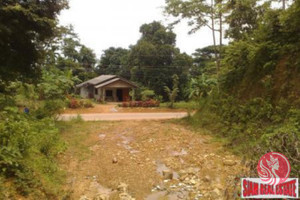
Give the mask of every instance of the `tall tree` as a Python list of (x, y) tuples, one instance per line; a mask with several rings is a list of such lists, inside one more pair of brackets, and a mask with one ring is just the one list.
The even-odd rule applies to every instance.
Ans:
[(57, 64), (58, 68), (62, 70), (72, 70), (74, 75), (79, 77), (83, 81), (91, 78), (95, 76), (95, 66), (97, 61), (96, 56), (92, 49), (89, 48), (82, 44), (81, 43), (76, 33), (75, 35), (72, 25), (69, 27), (65, 27), (61, 28), (61, 32), (59, 36), (59, 41), (57, 45), (56, 52), (58, 53)]
[(176, 35), (170, 30), (169, 30), (160, 23), (158, 22), (154, 22), (149, 24), (145, 24), (141, 26), (140, 31), (142, 35), (140, 39), (136, 45), (132, 46), (129, 58), (129, 63), (132, 67), (131, 71), (133, 80), (139, 82), (149, 88), (155, 91), (157, 94), (165, 96), (167, 98), (163, 88), (165, 86), (171, 87), (172, 83), (172, 75), (176, 73), (179, 77), (179, 81), (183, 86), (187, 81), (187, 74), (189, 69), (192, 64), (192, 59), (185, 54), (181, 54), (179, 50), (175, 47), (176, 39)]
[(103, 55), (101, 56), (99, 64), (97, 67), (97, 73), (100, 74), (110, 74), (119, 75), (125, 78), (130, 79), (131, 75), (130, 74), (130, 67), (128, 66), (128, 62), (129, 50), (127, 49), (110, 47), (109, 49), (105, 50)]
[(260, 18), (264, 14), (266, 7), (270, 7), (268, 6), (270, 5), (264, 4), (260, 6), (257, 5), (258, 0), (229, 0), (227, 4), (226, 5), (226, 10), (230, 13), (226, 18), (226, 23), (228, 24), (228, 28), (226, 32), (226, 37), (236, 40), (240, 40), (250, 36), (253, 32), (255, 30), (258, 28)]
[(54, 35), (54, 31), (57, 23), (57, 16), (61, 10), (67, 7), (67, 0), (59, 0), (55, 1), (51, 0), (37, 1), (31, 1), (15, 0), (9, 1), (5, 0), (0, 2), (0, 78), (0, 84), (3, 86), (5, 82), (18, 79), (23, 80), (28, 79), (35, 80), (37, 75), (40, 71), (40, 64), (44, 55), (45, 42)]
[[(215, 51), (214, 46), (208, 46), (200, 49), (196, 49), (194, 53), (193, 54), (193, 66), (190, 72), (191, 76), (194, 77), (198, 77), (198, 76), (203, 74), (204, 73), (210, 76), (215, 76), (216, 72), (216, 68), (215, 63), (216, 59), (215, 55)], [(222, 46), (222, 52), (224, 52), (224, 46)]]
[[(223, 0), (212, 0), (208, 1), (204, 0), (166, 0), (166, 4), (165, 11), (168, 14), (173, 16), (177, 18), (177, 19), (173, 24), (179, 23), (182, 19), (187, 19), (189, 20), (188, 24), (193, 27), (190, 32), (191, 33), (195, 32), (203, 27), (209, 28), (212, 32), (213, 45), (215, 53), (216, 61), (217, 75), (221, 66), (221, 51), (218, 51), (218, 47), (219, 45), (219, 50), (222, 46), (223, 30), (223, 4), (224, 4)], [(218, 32), (220, 36), (219, 40), (219, 44), (217, 46), (216, 32)], [(217, 28), (217, 24), (219, 24), (219, 28)]]

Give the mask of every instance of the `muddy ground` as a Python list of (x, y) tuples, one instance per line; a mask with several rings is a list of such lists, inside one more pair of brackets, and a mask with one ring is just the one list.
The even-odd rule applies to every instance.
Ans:
[(176, 121), (126, 121), (122, 122), (84, 122), (78, 123), (70, 122), (62, 134), (69, 148), (60, 159), (61, 167), (67, 171), (67, 179), (66, 190), (70, 191), (70, 198), (83, 200), (94, 199), (121, 199), (125, 200), (134, 199), (140, 200), (145, 199), (149, 200), (170, 199), (233, 199), (238, 198), (239, 176), (248, 170), (241, 163), (241, 159), (233, 155), (227, 150), (222, 147), (222, 143), (218, 142), (207, 134), (193, 131)]

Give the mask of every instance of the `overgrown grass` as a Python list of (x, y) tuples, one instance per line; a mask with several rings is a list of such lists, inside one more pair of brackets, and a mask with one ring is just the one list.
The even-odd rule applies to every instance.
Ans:
[(34, 114), (26, 114), (19, 111), (17, 107), (7, 107), (2, 111), (0, 113), (0, 162), (0, 188), (4, 187), (4, 185), (9, 185), (6, 190), (0, 193), (0, 199), (13, 199), (15, 194), (24, 196), (35, 199), (39, 198), (46, 199), (55, 199), (62, 196), (64, 192), (61, 189), (64, 182), (64, 172), (59, 169), (56, 163), (56, 156), (60, 153), (65, 150), (65, 145), (60, 138), (59, 131), (55, 125), (54, 119), (50, 118), (37, 119)]
[[(199, 107), (199, 102), (194, 101), (184, 102), (186, 101), (181, 101), (179, 102), (175, 102), (174, 105), (174, 109), (184, 109), (192, 111), (193, 110), (197, 110)], [(163, 102), (165, 103), (161, 103), (160, 106), (160, 107), (165, 108), (166, 108), (170, 105), (169, 104), (168, 102)]]
[(300, 157), (299, 153), (300, 145), (300, 123), (300, 109), (296, 106), (282, 100), (278, 105), (273, 105), (262, 99), (258, 98), (243, 102), (240, 101), (231, 97), (215, 99), (213, 101), (207, 99), (206, 103), (202, 102), (198, 112), (194, 116), (186, 118), (185, 121), (192, 127), (196, 129), (203, 128), (209, 129), (213, 134), (219, 137), (225, 138), (226, 143), (225, 145), (234, 152), (243, 156), (251, 162), (254, 171), (256, 172), (255, 168), (260, 157), (266, 153), (272, 151), (280, 152), (287, 156), (292, 166), (291, 176), (295, 177), (299, 177), (300, 165)]
[(89, 148), (85, 145), (83, 143), (90, 133), (90, 126), (94, 124), (93, 122), (83, 122), (81, 118), (75, 118), (70, 121), (66, 122), (61, 121), (56, 124), (60, 128), (61, 132), (62, 139), (65, 141), (69, 151), (73, 152), (77, 157), (79, 160), (83, 160), (87, 159), (90, 155), (91, 152)]

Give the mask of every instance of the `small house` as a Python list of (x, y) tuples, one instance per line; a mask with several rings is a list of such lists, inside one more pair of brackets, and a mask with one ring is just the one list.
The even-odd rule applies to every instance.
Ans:
[(93, 98), (102, 101), (112, 102), (116, 102), (129, 101), (130, 99), (129, 92), (137, 87), (135, 84), (127, 80), (116, 75), (102, 75), (97, 77), (90, 80), (84, 82), (78, 85), (76, 85), (76, 87), (79, 91), (81, 97), (84, 98)]

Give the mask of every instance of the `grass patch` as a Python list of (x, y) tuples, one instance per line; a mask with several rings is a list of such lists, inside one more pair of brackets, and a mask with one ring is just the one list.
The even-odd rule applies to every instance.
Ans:
[(63, 140), (65, 141), (68, 147), (68, 152), (72, 152), (72, 154), (76, 156), (80, 161), (85, 160), (91, 155), (91, 151), (88, 147), (94, 145), (87, 139), (89, 139), (89, 135), (100, 129), (103, 125), (103, 122), (84, 122), (79, 118), (66, 122), (58, 122), (58, 127), (60, 128)]
[[(199, 103), (195, 101), (185, 102), (186, 101), (182, 101), (178, 102), (175, 102), (174, 105), (174, 109), (181, 109), (192, 110), (190, 111), (195, 110), (199, 108)], [(165, 103), (161, 103), (160, 106), (162, 108), (168, 108), (169, 104), (168, 102), (163, 102)]]
[[(263, 99), (259, 98), (252, 99), (246, 102), (242, 102), (229, 96), (228, 98), (221, 98), (205, 104), (203, 104), (194, 116), (183, 119), (183, 122), (187, 124), (194, 129), (202, 132), (203, 129), (209, 129), (218, 140), (222, 141), (227, 149), (236, 154), (243, 157), (249, 161), (255, 166), (260, 158), (262, 156), (267, 152), (280, 152), (287, 156), (290, 162), (293, 167), (291, 173), (295, 177), (299, 177), (300, 161), (299, 163), (300, 158), (297, 149), (299, 149), (300, 128), (299, 124), (300, 116), (300, 109), (295, 106), (283, 101), (283, 102), (274, 105)], [(254, 167), (252, 170), (255, 171)]]

